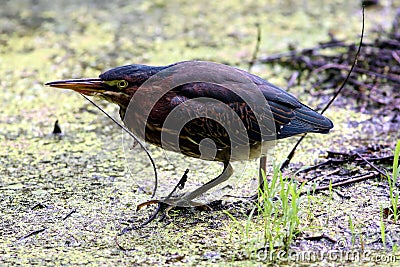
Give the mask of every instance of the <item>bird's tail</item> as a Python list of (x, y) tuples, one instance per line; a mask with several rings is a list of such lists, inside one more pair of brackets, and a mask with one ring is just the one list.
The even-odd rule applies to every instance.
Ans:
[(295, 110), (295, 115), (293, 120), (288, 124), (283, 126), (280, 130), (278, 134), (278, 139), (288, 137), (293, 135), (305, 133), (309, 132), (326, 134), (333, 128), (333, 124), (331, 120), (317, 112), (306, 106), (302, 106), (301, 108)]

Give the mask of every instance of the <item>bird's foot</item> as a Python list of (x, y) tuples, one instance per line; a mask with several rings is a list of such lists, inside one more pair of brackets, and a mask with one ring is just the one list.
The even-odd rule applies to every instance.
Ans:
[(209, 205), (196, 202), (192, 200), (185, 199), (184, 195), (183, 197), (177, 198), (168, 198), (160, 200), (152, 200), (142, 203), (138, 205), (136, 210), (138, 211), (145, 207), (150, 205), (157, 204), (157, 208), (155, 210), (147, 220), (140, 225), (140, 228), (148, 224), (157, 218), (157, 217), (160, 214), (159, 222), (163, 220), (167, 217), (169, 217), (168, 212), (173, 209), (176, 208), (182, 209), (186, 209), (194, 207), (201, 210), (213, 210)]
[(168, 213), (171, 209), (179, 207), (180, 208), (185, 208), (197, 206), (207, 210), (212, 210), (206, 205), (191, 200), (197, 196), (191, 196), (191, 193), (187, 193), (183, 195), (178, 197), (172, 196), (178, 188), (183, 189), (187, 180), (187, 175), (190, 169), (186, 169), (182, 177), (172, 191), (168, 195), (168, 196), (160, 200), (152, 200), (142, 203), (137, 206), (137, 211), (141, 210), (142, 208), (153, 204), (157, 204), (157, 208), (147, 220), (141, 224), (141, 228), (151, 222), (156, 218), (158, 214), (161, 214), (159, 221), (161, 221), (168, 216)]

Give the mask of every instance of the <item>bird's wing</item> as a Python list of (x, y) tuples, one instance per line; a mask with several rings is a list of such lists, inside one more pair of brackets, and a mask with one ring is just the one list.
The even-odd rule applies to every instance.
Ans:
[[(224, 68), (221, 71), (225, 73), (211, 74), (217, 77), (210, 78), (219, 81), (218, 77), (227, 78), (220, 83), (206, 82), (192, 82), (181, 85), (174, 89), (176, 93), (176, 98), (170, 103), (175, 106), (188, 100), (193, 100), (198, 98), (213, 99), (228, 105), (241, 119), (247, 130), (247, 134), (251, 142), (271, 140), (271, 134), (273, 131), (273, 138), (279, 139), (307, 132), (327, 133), (333, 126), (332, 122), (328, 119), (305, 105), (299, 102), (296, 98), (285, 91), (259, 77), (242, 70), (232, 68), (230, 73), (226, 73), (230, 69)], [(221, 110), (213, 104), (202, 101), (198, 103), (198, 110), (207, 110), (211, 114), (215, 114), (221, 117), (227, 110)], [(261, 102), (255, 98), (263, 98)], [(235, 78), (239, 75), (244, 78)], [(254, 106), (253, 100), (257, 103)]]
[[(280, 115), (280, 120), (290, 122), (284, 117), (290, 115), (288, 110), (286, 110), (282, 107), (268, 107), (268, 102), (264, 98), (262, 102), (263, 106), (252, 107), (244, 100), (245, 96), (226, 87), (212, 83), (196, 82), (182, 85), (174, 89), (176, 96), (171, 101), (172, 108), (182, 105), (182, 109), (185, 110), (184, 114), (190, 114), (191, 117), (204, 118), (193, 122), (193, 131), (198, 131), (198, 136), (203, 132), (207, 135), (202, 138), (213, 136), (213, 138), (222, 140), (221, 142), (227, 145), (226, 140), (227, 133), (232, 142), (240, 144), (245, 144), (276, 139), (276, 129), (277, 123), (273, 114), (272, 110), (276, 109), (276, 113)], [(262, 99), (262, 94), (259, 93)]]
[(295, 97), (283, 90), (259, 77), (241, 70), (238, 70), (241, 72), (252, 80), (262, 92), (265, 98), (267, 99), (275, 120), (279, 124), (277, 125), (278, 133), (277, 138), (280, 139), (294, 135), (308, 132), (327, 133), (333, 128), (333, 124), (330, 120), (314, 110), (298, 101)]

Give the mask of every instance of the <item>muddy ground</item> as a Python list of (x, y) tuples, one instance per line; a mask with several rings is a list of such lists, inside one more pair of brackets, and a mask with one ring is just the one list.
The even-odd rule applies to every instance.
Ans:
[[(135, 63), (158, 65), (193, 59), (214, 61), (247, 69), (256, 44), (258, 23), (261, 30), (259, 58), (288, 51), (289, 47), (299, 49), (311, 47), (331, 39), (328, 33), (345, 42), (358, 42), (361, 26), (361, 10), (358, 1), (270, 1), (263, 3), (257, 1), (192, 2), (188, 1), (61, 1), (21, 0), (2, 3), (0, 9), (0, 216), (0, 265), (207, 265), (258, 266), (262, 264), (299, 265), (394, 265), (399, 261), (400, 226), (389, 217), (381, 216), (381, 210), (390, 207), (388, 179), (374, 174), (372, 178), (312, 194), (302, 196), (296, 237), (284, 257), (271, 259), (263, 254), (263, 216), (255, 216), (249, 224), (247, 214), (253, 205), (249, 202), (229, 204), (237, 199), (223, 199), (223, 203), (234, 220), (224, 211), (170, 211), (170, 217), (161, 222), (155, 221), (146, 227), (119, 235), (124, 228), (138, 225), (150, 215), (152, 209), (136, 212), (136, 205), (150, 199), (154, 181), (151, 166), (143, 151), (137, 148), (130, 150), (132, 142), (120, 129), (77, 93), (44, 87), (45, 82), (68, 78), (97, 77), (102, 71), (121, 65)], [(324, 162), (329, 155), (327, 151), (350, 153), (358, 152), (368, 158), (392, 156), (399, 134), (398, 109), (368, 103), (348, 93), (346, 98), (341, 96), (325, 114), (336, 126), (329, 135), (310, 135), (304, 140), (285, 175), (292, 178), (299, 168)], [(190, 167), (188, 187), (207, 181), (221, 170), (221, 165), (186, 158), (149, 147), (156, 162), (160, 177), (158, 196), (165, 195), (177, 182), (186, 168)], [(369, 165), (362, 164), (354, 158), (344, 164), (325, 166), (295, 177), (297, 184), (310, 180), (306, 186), (319, 186), (373, 172)], [(391, 29), (398, 2), (381, 0), (380, 5), (366, 9), (365, 40), (371, 41), (386, 34)], [(234, 164), (236, 172), (224, 194), (251, 195), (256, 189), (257, 161)], [(334, 90), (312, 90), (312, 80), (301, 79), (288, 90), (308, 105), (317, 108), (327, 103)], [(279, 64), (255, 64), (250, 71), (285, 89), (294, 71)], [(291, 138), (277, 143), (272, 153), (269, 164), (282, 162), (297, 139)], [(286, 256), (300, 255), (299, 251), (340, 251), (339, 255), (320, 259), (294, 259)], [(118, 119), (118, 109), (113, 105), (97, 101), (111, 115)], [(51, 135), (56, 119), (62, 130), (63, 136)], [(360, 260), (343, 256), (344, 251), (362, 253)], [(378, 163), (379, 168), (391, 171), (390, 161)], [(211, 198), (219, 198), (223, 193), (217, 192)], [(244, 230), (246, 225), (252, 226), (248, 233)], [(283, 251), (278, 243), (275, 251)], [(399, 194), (397, 186), (393, 193)]]

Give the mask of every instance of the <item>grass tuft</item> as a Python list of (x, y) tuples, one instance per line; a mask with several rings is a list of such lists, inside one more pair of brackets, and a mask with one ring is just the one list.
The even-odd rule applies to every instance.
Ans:
[(388, 173), (386, 174), (389, 186), (389, 191), (390, 203), (391, 205), (389, 209), (390, 210), (389, 214), (389, 220), (391, 216), (393, 220), (396, 224), (399, 218), (399, 193), (396, 189), (396, 183), (399, 177), (399, 173), (400, 171), (399, 167), (400, 145), (400, 140), (398, 140), (395, 150), (394, 155), (393, 168), (392, 172), (392, 176)]
[(242, 235), (244, 236), (246, 244), (246, 252), (249, 257), (262, 250), (270, 255), (276, 255), (276, 252), (281, 250), (288, 251), (298, 232), (300, 208), (299, 208), (301, 201), (300, 194), (302, 186), (298, 187), (298, 184), (292, 179), (286, 180), (279, 170), (279, 166), (275, 166), (271, 180), (268, 181), (265, 174), (263, 174), (263, 187), (259, 191), (259, 199), (255, 206), (247, 216), (245, 221), (236, 219), (232, 214), (226, 212), (230, 218), (234, 221), (236, 226), (241, 229)]

